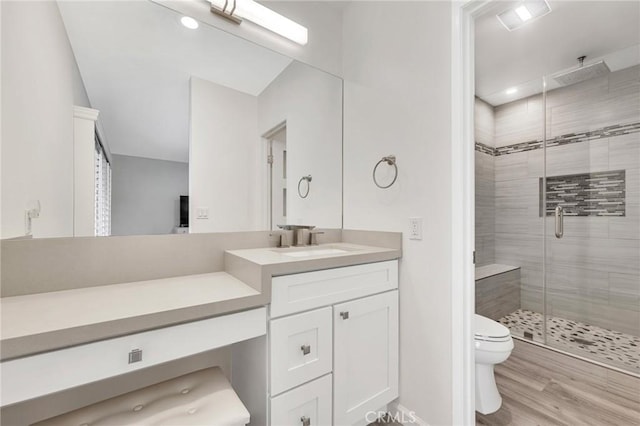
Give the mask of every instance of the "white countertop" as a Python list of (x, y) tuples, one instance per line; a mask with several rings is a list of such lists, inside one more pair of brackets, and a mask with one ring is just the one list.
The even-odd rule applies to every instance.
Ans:
[(0, 299), (0, 309), (2, 321), (1, 330), (2, 340), (10, 339), (131, 318), (252, 296), (259, 295), (257, 291), (224, 271), (205, 274), (127, 283), (3, 298)]
[[(240, 257), (261, 266), (308, 262), (321, 259), (337, 259), (357, 255), (365, 255), (385, 253), (398, 253), (397, 249), (359, 245), (348, 243), (332, 243), (315, 246), (294, 247), (284, 248), (262, 248), (235, 250), (228, 250), (227, 253)], [(297, 258), (295, 254), (300, 252), (319, 253)], [(343, 251), (338, 253), (334, 251)]]

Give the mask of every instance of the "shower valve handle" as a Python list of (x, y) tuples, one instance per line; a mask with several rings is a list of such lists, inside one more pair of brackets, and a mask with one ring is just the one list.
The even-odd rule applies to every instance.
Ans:
[(563, 237), (563, 228), (564, 210), (562, 206), (557, 206), (555, 210), (555, 236), (559, 239)]

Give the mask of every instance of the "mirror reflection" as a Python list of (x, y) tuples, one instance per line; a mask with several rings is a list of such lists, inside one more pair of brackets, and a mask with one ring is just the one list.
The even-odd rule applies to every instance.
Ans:
[[(20, 37), (19, 27), (3, 28), (3, 89), (8, 78), (17, 90), (3, 95), (3, 124), (8, 123), (9, 139), (3, 130), (2, 237), (45, 237), (215, 232), (275, 229), (279, 224), (303, 224), (335, 228), (342, 227), (342, 80), (319, 70), (148, 1), (106, 1), (15, 4), (3, 8), (3, 16), (28, 14), (65, 31), (48, 46), (32, 45), (19, 70), (13, 63), (19, 57), (4, 54), (8, 37)], [(64, 79), (58, 87), (33, 88), (46, 58), (38, 59), (46, 51), (65, 51), (66, 57), (58, 55), (59, 69), (47, 77), (51, 84)], [(51, 158), (29, 157), (45, 135), (57, 143), (55, 168), (50, 166)], [(30, 94), (39, 107), (32, 119), (43, 124), (33, 135), (27, 130), (29, 120), (13, 118), (30, 112), (23, 104)], [(65, 118), (73, 123), (71, 131), (50, 124)], [(22, 188), (12, 188), (13, 182), (24, 180)], [(72, 93), (62, 98), (63, 89)]]

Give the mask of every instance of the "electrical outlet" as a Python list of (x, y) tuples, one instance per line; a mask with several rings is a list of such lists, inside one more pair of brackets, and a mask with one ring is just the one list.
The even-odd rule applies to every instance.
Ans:
[(414, 240), (422, 240), (422, 223), (423, 219), (420, 217), (409, 218), (409, 239)]
[(196, 209), (196, 218), (199, 219), (209, 219), (209, 208), (203, 207), (201, 207)]

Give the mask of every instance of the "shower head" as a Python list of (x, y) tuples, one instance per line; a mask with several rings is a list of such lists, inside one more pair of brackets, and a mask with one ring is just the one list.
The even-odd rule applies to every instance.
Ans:
[(611, 71), (604, 61), (600, 61), (589, 65), (584, 65), (584, 60), (587, 56), (582, 56), (578, 58), (579, 64), (579, 68), (553, 76), (554, 79), (562, 86), (570, 85), (590, 79), (608, 74)]

